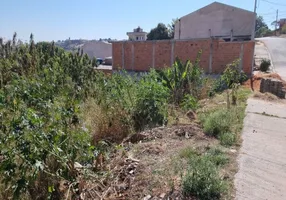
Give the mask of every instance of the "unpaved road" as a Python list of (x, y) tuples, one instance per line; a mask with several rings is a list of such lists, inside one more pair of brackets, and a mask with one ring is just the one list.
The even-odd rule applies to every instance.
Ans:
[(248, 101), (248, 105), (246, 110), (247, 114), (244, 120), (244, 126), (242, 136), (243, 142), (240, 150), (240, 154), (238, 158), (239, 170), (235, 177), (236, 196), (236, 200), (286, 200), (286, 103), (277, 103), (250, 98)]
[(271, 56), (274, 67), (274, 69), (282, 78), (282, 79), (286, 80), (286, 38), (267, 37), (265, 38), (259, 38), (258, 40), (262, 41), (266, 46), (268, 49)]

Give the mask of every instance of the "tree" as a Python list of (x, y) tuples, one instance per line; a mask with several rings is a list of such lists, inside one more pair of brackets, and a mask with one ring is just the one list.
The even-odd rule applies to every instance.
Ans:
[(271, 25), (271, 26), (275, 26), (273, 27), (279, 29), (279, 24), (280, 26), (279, 21), (276, 21), (276, 20), (272, 22)]
[(174, 38), (175, 30), (175, 25), (178, 21), (179, 20), (177, 17), (176, 19), (172, 19), (172, 20), (171, 24), (168, 24), (169, 37), (172, 39)]
[(262, 37), (266, 35), (267, 33), (271, 32), (271, 31), (268, 26), (264, 21), (263, 17), (262, 16), (258, 16), (256, 19), (255, 34), (256, 39), (258, 37)]
[(151, 29), (150, 33), (148, 33), (147, 38), (147, 40), (159, 40), (170, 39), (168, 29), (165, 24), (161, 23), (159, 23), (156, 28)]

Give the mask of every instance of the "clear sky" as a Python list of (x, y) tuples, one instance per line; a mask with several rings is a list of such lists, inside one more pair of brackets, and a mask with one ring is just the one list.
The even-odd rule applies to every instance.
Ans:
[[(7, 39), (12, 37), (13, 32), (17, 32), (19, 38), (25, 40), (29, 38), (30, 33), (33, 33), (36, 41), (40, 41), (63, 40), (68, 38), (75, 39), (97, 39), (102, 38), (127, 39), (126, 32), (131, 31), (139, 25), (147, 32), (154, 27), (160, 22), (167, 24), (174, 18), (181, 17), (213, 2), (213, 0), (145, 0), (141, 1), (131, 0), (0, 0), (0, 5), (1, 9), (0, 16), (0, 36)], [(262, 14), (269, 25), (275, 20), (276, 14), (276, 9), (279, 9), (281, 19), (286, 17), (286, 0), (258, 0), (257, 14)], [(254, 0), (220, 0), (220, 2), (253, 11), (254, 7)]]

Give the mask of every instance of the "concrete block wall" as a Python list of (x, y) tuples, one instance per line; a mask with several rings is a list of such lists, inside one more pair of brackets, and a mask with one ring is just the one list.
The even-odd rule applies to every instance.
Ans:
[(197, 57), (199, 51), (203, 50), (200, 59), (200, 65), (206, 73), (220, 73), (224, 71), (226, 65), (237, 59), (241, 60), (240, 66), (243, 71), (250, 75), (252, 71), (252, 60), (255, 43), (251, 41), (245, 42), (224, 42), (219, 40), (207, 39), (201, 39), (199, 40), (173, 40), (151, 41), (139, 41), (134, 42), (128, 41), (114, 42), (112, 50), (113, 52), (113, 69), (118, 70), (122, 69), (136, 71), (149, 71), (150, 68), (158, 69), (170, 66), (174, 63), (175, 58), (178, 57), (183, 61), (190, 60), (194, 62)]
[(260, 92), (264, 93), (267, 92), (271, 93), (275, 95), (280, 98), (285, 99), (285, 88), (284, 90), (283, 85), (282, 81), (281, 81), (277, 79), (273, 79), (263, 78), (261, 81), (260, 88)]

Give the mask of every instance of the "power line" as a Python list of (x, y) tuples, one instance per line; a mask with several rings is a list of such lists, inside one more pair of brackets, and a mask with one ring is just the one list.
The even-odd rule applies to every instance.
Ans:
[[(276, 15), (276, 13), (274, 12), (270, 13), (265, 13), (264, 14), (262, 13), (257, 14), (261, 16), (265, 16), (269, 17), (273, 15)], [(279, 11), (280, 14), (286, 14), (286, 11), (280, 11), (282, 12)]]
[(266, 2), (273, 5), (284, 6), (286, 7), (286, 4), (281, 4), (279, 3), (266, 0), (262, 0), (260, 1)]

